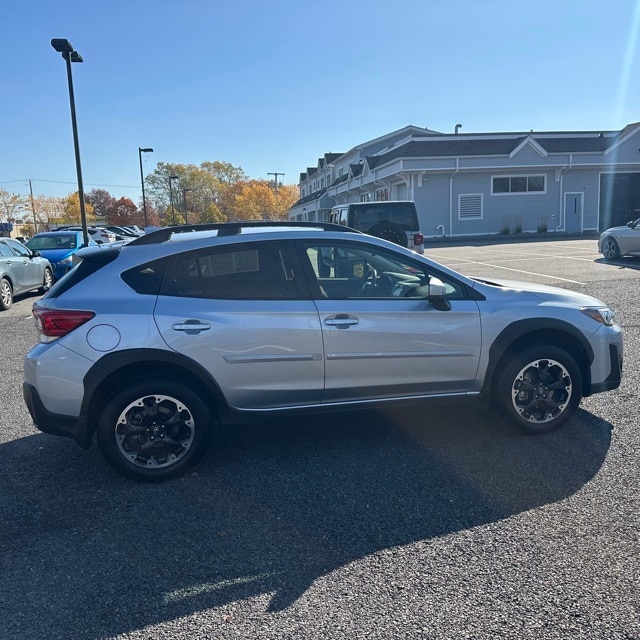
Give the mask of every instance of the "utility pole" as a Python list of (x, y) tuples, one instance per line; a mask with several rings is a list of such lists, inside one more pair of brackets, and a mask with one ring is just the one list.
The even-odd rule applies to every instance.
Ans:
[(286, 175), (284, 173), (274, 172), (270, 172), (269, 171), (268, 176), (274, 176), (275, 188), (275, 200), (276, 216), (278, 213), (277, 209), (278, 197), (278, 176), (282, 176)]
[(29, 179), (30, 194), (30, 198), (32, 209), (33, 216), (34, 220), (34, 235), (38, 233), (37, 226), (37, 221), (34, 200), (32, 186), (32, 181), (33, 180)]

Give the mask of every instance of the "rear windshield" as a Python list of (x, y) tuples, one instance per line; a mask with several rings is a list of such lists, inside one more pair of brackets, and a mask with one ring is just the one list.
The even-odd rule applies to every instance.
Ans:
[(47, 291), (43, 298), (54, 299), (84, 279), (97, 271), (116, 258), (119, 252), (117, 248), (106, 248), (88, 256), (70, 270)]
[(419, 226), (414, 206), (412, 202), (392, 203), (377, 203), (367, 203), (351, 205), (350, 226), (360, 230), (367, 231), (380, 222), (392, 222), (400, 226), (407, 231), (419, 231)]

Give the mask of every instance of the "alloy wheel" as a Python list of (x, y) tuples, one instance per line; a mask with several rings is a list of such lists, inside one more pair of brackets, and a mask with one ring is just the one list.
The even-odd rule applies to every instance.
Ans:
[(542, 424), (552, 421), (562, 414), (569, 404), (573, 390), (573, 385), (570, 374), (563, 364), (557, 361), (549, 359), (540, 359), (531, 362), (522, 368), (515, 378), (512, 387), (512, 403), (517, 414), (531, 424)]

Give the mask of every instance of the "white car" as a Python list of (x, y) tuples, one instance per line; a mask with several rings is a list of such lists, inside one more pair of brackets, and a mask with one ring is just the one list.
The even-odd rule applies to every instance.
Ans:
[[(115, 234), (108, 229), (96, 227), (88, 227), (87, 230), (89, 236), (98, 244), (115, 242), (117, 239)], [(82, 226), (70, 226), (68, 227), (61, 227), (57, 230), (65, 230), (82, 231)]]
[(608, 229), (601, 234), (598, 244), (598, 251), (603, 254), (605, 260), (616, 260), (622, 257), (629, 256), (640, 256), (640, 217), (634, 221), (629, 221), (626, 226), (613, 227)]

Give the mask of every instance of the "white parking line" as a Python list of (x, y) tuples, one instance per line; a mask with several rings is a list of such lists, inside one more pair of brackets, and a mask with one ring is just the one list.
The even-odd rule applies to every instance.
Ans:
[(550, 275), (510, 268), (494, 264), (475, 261), (456, 257), (452, 260), (472, 264), (476, 264), (487, 267), (491, 267), (535, 276), (548, 278), (581, 285), (586, 285), (587, 283), (582, 282)]

